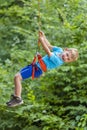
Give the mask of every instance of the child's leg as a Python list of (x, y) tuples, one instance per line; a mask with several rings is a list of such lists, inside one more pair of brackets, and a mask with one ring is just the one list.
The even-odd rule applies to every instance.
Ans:
[(14, 82), (15, 86), (14, 95), (18, 97), (21, 97), (22, 87), (21, 82), (22, 78), (20, 74), (21, 73), (17, 73), (14, 78)]
[[(17, 106), (23, 104), (23, 101), (21, 97), (22, 88), (21, 81), (26, 79), (32, 76), (32, 65), (28, 65), (30, 66), (27, 66), (20, 70), (20, 72), (15, 75), (14, 80), (15, 89), (14, 90), (14, 95), (12, 95), (12, 99), (8, 102), (7, 101), (7, 106), (12, 107)], [(35, 77), (40, 77), (38, 76), (42, 75), (42, 71), (39, 67), (35, 72)]]
[(12, 107), (17, 106), (23, 104), (23, 101), (21, 97), (22, 87), (21, 82), (22, 78), (20, 74), (21, 73), (17, 73), (14, 78), (14, 83), (15, 87), (14, 91), (14, 95), (12, 95), (10, 100), (6, 103), (8, 105), (6, 106)]

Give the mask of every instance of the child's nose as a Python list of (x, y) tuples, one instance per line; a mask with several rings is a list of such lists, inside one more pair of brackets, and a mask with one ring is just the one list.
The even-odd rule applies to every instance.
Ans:
[(65, 56), (65, 59), (68, 60), (70, 58), (67, 56)]

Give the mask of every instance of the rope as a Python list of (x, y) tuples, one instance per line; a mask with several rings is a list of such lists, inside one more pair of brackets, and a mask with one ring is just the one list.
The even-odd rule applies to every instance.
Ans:
[(40, 8), (40, 0), (38, 0), (38, 25), (40, 31), (41, 29), (41, 21)]
[[(39, 32), (41, 29), (41, 21), (40, 8), (40, 0), (38, 0), (38, 33), (39, 33)], [(38, 47), (37, 45), (36, 55), (40, 50), (40, 44), (41, 44), (38, 40)], [(38, 35), (39, 35), (39, 34), (38, 34)]]

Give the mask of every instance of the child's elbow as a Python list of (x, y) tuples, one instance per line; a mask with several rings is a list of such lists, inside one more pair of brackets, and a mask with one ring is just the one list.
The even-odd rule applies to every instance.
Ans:
[(53, 47), (54, 46), (50, 45), (48, 46), (51, 51), (53, 48)]
[(52, 56), (52, 52), (49, 52), (47, 53), (50, 58)]

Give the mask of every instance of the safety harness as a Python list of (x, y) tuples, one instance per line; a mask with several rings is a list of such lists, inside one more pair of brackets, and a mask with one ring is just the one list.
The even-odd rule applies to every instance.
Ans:
[(42, 59), (42, 55), (41, 57), (40, 53), (37, 53), (34, 58), (32, 64), (32, 78), (33, 80), (35, 76), (35, 72), (38, 68), (36, 65), (36, 61), (38, 58), (38, 61), (42, 70), (42, 71), (46, 72), (47, 70), (47, 69), (46, 65)]

